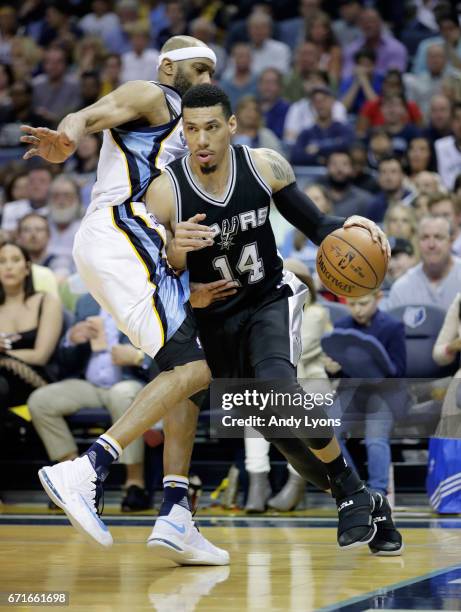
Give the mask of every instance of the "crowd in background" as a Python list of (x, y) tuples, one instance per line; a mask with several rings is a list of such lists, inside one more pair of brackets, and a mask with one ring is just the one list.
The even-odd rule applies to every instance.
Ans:
[[(434, 0), (408, 0), (400, 3), (377, 0), (305, 0), (224, 2), (219, 0), (68, 0), (26, 0), (21, 3), (0, 1), (0, 246), (0, 372), (8, 371), (7, 352), (28, 371), (13, 372), (28, 384), (22, 389), (0, 386), (0, 394), (12, 405), (26, 400), (35, 388), (31, 404), (37, 427), (52, 460), (74, 456), (76, 446), (62, 429), (70, 399), (58, 406), (36, 391), (48, 383), (79, 376), (98, 389), (122, 388), (119, 401), (105, 393), (85, 396), (86, 403), (104, 405), (116, 416), (125, 407), (150, 367), (134, 347), (126, 348), (126, 339), (119, 338), (112, 322), (91, 303), (76, 271), (72, 256), (73, 239), (91, 198), (101, 143), (100, 134), (84, 136), (75, 154), (63, 165), (49, 165), (36, 158), (21, 160), (25, 149), (19, 142), (21, 124), (56, 128), (61, 118), (94, 102), (130, 79), (155, 80), (159, 50), (169, 37), (180, 34), (193, 35), (212, 47), (218, 59), (214, 79), (230, 97), (239, 124), (234, 143), (276, 149), (294, 165), (298, 181), (320, 210), (342, 216), (363, 215), (381, 224), (390, 238), (392, 255), (379, 308), (384, 312), (405, 304), (428, 304), (447, 309), (458, 300), (461, 289), (461, 103), (461, 27), (457, 3)], [(273, 209), (271, 220), (282, 256), (301, 262), (314, 276), (316, 247), (291, 226)], [(109, 341), (102, 379), (89, 348), (99, 333), (98, 323), (86, 320), (96, 315), (102, 322)], [(457, 326), (452, 322), (453, 334), (434, 355), (442, 363), (455, 359), (459, 351)], [(24, 295), (31, 304), (21, 315), (34, 335), (7, 338), (9, 329), (14, 327)], [(76, 327), (59, 340), (63, 321), (58, 309), (76, 315)], [(141, 486), (139, 451), (134, 450), (132, 482)], [(77, 365), (71, 347), (86, 351), (84, 364)], [(333, 298), (317, 282), (317, 289), (329, 299)], [(127, 392), (126, 379), (138, 381)], [(60, 437), (59, 451), (53, 441)]]

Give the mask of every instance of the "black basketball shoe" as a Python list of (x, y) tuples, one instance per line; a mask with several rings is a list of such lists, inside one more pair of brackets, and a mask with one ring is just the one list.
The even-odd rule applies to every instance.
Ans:
[(372, 554), (379, 556), (398, 556), (403, 553), (404, 547), (401, 534), (397, 530), (393, 521), (391, 508), (387, 499), (384, 495), (378, 492), (372, 492), (375, 503), (375, 508), (372, 514), (372, 519), (377, 528), (376, 535), (369, 544), (369, 548)]

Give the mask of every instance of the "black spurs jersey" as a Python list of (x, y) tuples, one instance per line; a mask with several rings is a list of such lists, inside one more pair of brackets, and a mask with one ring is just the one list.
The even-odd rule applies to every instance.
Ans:
[(221, 279), (236, 280), (241, 284), (235, 295), (214, 303), (205, 309), (200, 309), (201, 313), (225, 314), (233, 312), (250, 304), (257, 304), (282, 282), (283, 263), (278, 254), (274, 235), (269, 219), (271, 189), (258, 173), (247, 146), (231, 146), (231, 168), (228, 185), (223, 199), (217, 199), (204, 191), (195, 179), (190, 168), (190, 154), (171, 163), (164, 169), (171, 177), (175, 193), (178, 221), (184, 221), (198, 213), (206, 213), (206, 219), (202, 223), (214, 229), (214, 245), (188, 254), (188, 267), (191, 281), (206, 283)]

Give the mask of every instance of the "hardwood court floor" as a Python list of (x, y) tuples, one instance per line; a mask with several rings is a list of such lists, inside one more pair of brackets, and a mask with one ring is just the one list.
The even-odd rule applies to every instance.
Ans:
[[(179, 568), (162, 564), (145, 545), (151, 519), (139, 527), (136, 520), (121, 526), (110, 526), (116, 544), (110, 549), (102, 549), (90, 545), (63, 520), (51, 519), (61, 524), (49, 524), (42, 518), (9, 516), (0, 523), (0, 591), (69, 591), (70, 610), (99, 612), (153, 610), (161, 612), (222, 611), (307, 612), (320, 609), (368, 610), (372, 608), (461, 610), (461, 520), (432, 521), (400, 523), (406, 542), (406, 552), (399, 558), (375, 558), (365, 549), (342, 551), (336, 546), (334, 523), (324, 519), (279, 519), (275, 520), (205, 519), (202, 532), (216, 544), (231, 552), (231, 567), (203, 568)], [(433, 586), (439, 577), (449, 576), (440, 589), (441, 599), (434, 598)], [(401, 586), (386, 594), (386, 587), (397, 583)], [(43, 607), (17, 608), (27, 610), (52, 609)], [(371, 600), (360, 597), (371, 592)], [(426, 574), (431, 574), (425, 581), (420, 579)], [(438, 572), (450, 567), (456, 570)]]

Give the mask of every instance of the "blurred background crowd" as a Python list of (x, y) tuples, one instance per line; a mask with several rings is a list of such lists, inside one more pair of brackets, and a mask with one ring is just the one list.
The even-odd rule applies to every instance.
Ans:
[[(103, 405), (117, 415), (126, 408), (151, 367), (91, 302), (76, 272), (72, 256), (73, 239), (91, 198), (101, 143), (100, 134), (84, 136), (74, 156), (63, 165), (49, 165), (36, 158), (25, 162), (19, 141), (21, 124), (54, 128), (65, 115), (86, 107), (130, 79), (155, 80), (159, 49), (172, 35), (189, 34), (212, 46), (218, 59), (215, 81), (228, 93), (239, 123), (234, 143), (276, 149), (293, 164), (299, 184), (322, 211), (344, 216), (361, 214), (382, 225), (391, 241), (392, 256), (379, 307), (383, 312), (414, 304), (451, 311), (450, 334), (444, 326), (443, 347), (433, 353), (436, 364), (455, 363), (459, 350), (459, 293), (461, 289), (461, 102), (461, 28), (458, 3), (441, 0), (289, 0), (224, 2), (220, 0), (27, 0), (17, 3), (0, 1), (0, 246), (0, 356), (7, 353), (31, 371), (12, 371), (5, 358), (0, 359), (0, 372), (8, 384), (0, 385), (1, 402), (9, 407), (28, 400), (31, 390), (35, 394), (28, 406), (51, 460), (73, 457), (78, 450), (63, 426), (65, 416), (82, 407), (70, 399), (81, 392), (74, 387), (56, 407), (40, 389), (50, 382), (66, 381), (70, 375), (89, 380), (99, 393), (84, 398), (87, 406)], [(286, 222), (274, 208), (271, 220), (281, 254), (303, 266), (300, 274), (328, 300), (337, 300), (315, 281), (315, 246)], [(100, 333), (101, 317), (109, 343), (107, 371), (94, 364), (90, 344)], [(3, 338), (20, 307), (35, 337)], [(131, 483), (142, 488), (140, 448), (131, 453)], [(122, 390), (115, 400), (105, 391), (122, 384)], [(337, 363), (330, 359), (326, 371), (338, 375)], [(327, 325), (311, 340), (317, 348)], [(32, 298), (32, 308), (21, 305), (24, 295)], [(399, 364), (398, 376), (405, 374), (405, 365)], [(63, 317), (69, 334), (62, 334)], [(137, 381), (127, 389), (126, 379)]]

